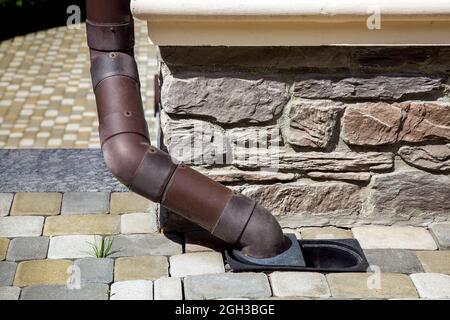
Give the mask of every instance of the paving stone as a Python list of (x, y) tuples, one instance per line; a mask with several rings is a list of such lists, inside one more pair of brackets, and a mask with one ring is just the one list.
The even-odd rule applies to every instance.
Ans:
[(178, 277), (183, 277), (191, 275), (210, 274), (222, 273), (225, 272), (224, 263), (223, 259), (222, 254), (215, 252), (198, 252), (196, 253), (188, 253), (179, 255), (175, 255), (170, 257), (170, 270), (171, 276)]
[(7, 252), (10, 241), (9, 239), (5, 238), (0, 238), (0, 261), (3, 261), (6, 257)]
[(74, 262), (74, 265), (80, 268), (81, 278), (81, 283), (101, 283), (110, 284), (113, 280), (114, 264), (114, 260), (109, 258), (85, 258), (83, 259), (79, 259)]
[(18, 300), (20, 295), (21, 289), (17, 287), (7, 286), (3, 287), (0, 287), (0, 301), (11, 300)]
[(325, 298), (331, 296), (325, 275), (319, 273), (305, 272), (274, 272), (269, 276), (272, 289), (274, 295), (280, 297), (287, 297), (291, 296), (298, 297), (304, 297)]
[(114, 241), (112, 247), (112, 252), (111, 257), (137, 256), (156, 255), (163, 255), (168, 256), (182, 253), (182, 242), (179, 236), (168, 234), (149, 234), (147, 235), (122, 235), (114, 237)]
[(61, 214), (69, 214), (67, 215), (76, 214), (105, 214), (109, 212), (109, 206), (110, 194), (106, 192), (67, 192), (69, 193), (64, 193), (62, 201)]
[(450, 274), (450, 251), (418, 251), (416, 253), (419, 259), (423, 266), (424, 272), (433, 273)]
[(216, 274), (189, 276), (184, 279), (185, 300), (203, 300), (227, 298), (265, 298), (271, 296), (271, 291), (268, 279), (264, 273), (224, 273), (220, 274)]
[(21, 193), (16, 193), (13, 202), (11, 209), (11, 215), (31, 216), (44, 216), (59, 215), (61, 206), (62, 194), (60, 193), (56, 193), (24, 192), (19, 192)]
[(111, 193), (110, 213), (114, 214), (135, 213), (150, 212), (156, 208), (156, 204), (145, 198), (141, 196), (131, 192), (126, 192), (122, 193)]
[(9, 213), (14, 195), (11, 193), (0, 193), (0, 217), (9, 215)]
[(222, 251), (230, 245), (220, 239), (215, 237), (208, 232), (204, 231), (193, 231), (191, 232), (185, 233), (185, 251), (188, 253), (196, 252), (213, 251)]
[(88, 257), (93, 256), (94, 252), (91, 244), (99, 244), (100, 238), (92, 235), (72, 235), (68, 236), (62, 236), (52, 237), (50, 240), (48, 255), (48, 259), (74, 259)]
[(120, 217), (112, 215), (106, 214), (104, 215), (65, 215), (54, 217), (48, 217), (45, 222), (44, 229), (44, 235), (50, 236), (65, 235), (112, 235), (120, 233)]
[(423, 250), (434, 250), (438, 248), (432, 236), (426, 229), (417, 227), (370, 227), (357, 227), (352, 229), (354, 236), (360, 242), (362, 249), (400, 249)]
[(408, 275), (388, 273), (336, 273), (327, 275), (327, 280), (330, 287), (333, 298), (344, 299), (378, 299), (401, 298), (413, 298), (417, 297), (417, 293)]
[(7, 256), (7, 261), (15, 261), (36, 260), (45, 259), (47, 255), (48, 248), (49, 242), (49, 238), (45, 237), (26, 237), (24, 238), (16, 238), (11, 240)]
[(157, 220), (156, 214), (150, 213), (133, 213), (129, 214), (125, 214), (121, 215), (121, 234), (138, 234), (153, 233), (158, 231)]
[(446, 222), (448, 223), (435, 223), (430, 226), (431, 231), (435, 237), (439, 246), (440, 249), (450, 249), (450, 223)]
[(66, 284), (69, 277), (69, 267), (72, 266), (72, 262), (68, 260), (33, 260), (19, 263), (17, 269), (16, 275), (14, 279), (14, 285), (20, 287), (45, 284), (47, 285), (58, 284)]
[(21, 300), (108, 300), (109, 290), (109, 286), (105, 284), (85, 284), (79, 289), (68, 289), (66, 285), (42, 285), (30, 286), (22, 289)]
[(316, 227), (307, 227), (305, 228), (301, 228), (300, 231), (303, 239), (344, 239), (353, 238), (353, 235), (351, 231), (352, 230), (333, 227), (322, 227), (324, 228)]
[[(418, 258), (414, 252), (408, 250), (394, 249), (372, 249), (368, 250), (363, 250), (370, 265), (373, 266), (379, 267), (381, 272), (394, 273), (400, 273), (409, 274), (414, 273), (423, 272), (422, 266)], [(376, 272), (375, 271), (372, 267), (372, 271)]]
[(411, 275), (411, 279), (416, 287), (420, 297), (422, 298), (435, 299), (450, 299), (450, 276), (442, 274), (434, 273), (418, 273)]
[(115, 281), (139, 280), (154, 280), (159, 278), (168, 276), (168, 269), (169, 265), (166, 257), (160, 256), (144, 256), (142, 257), (134, 257), (120, 258), (116, 259), (115, 263), (114, 278)]
[(0, 286), (11, 286), (13, 283), (14, 277), (16, 273), (17, 264), (12, 262), (0, 262)]
[(153, 285), (152, 281), (138, 280), (128, 281), (116, 282), (111, 285), (111, 293), (110, 300), (153, 300)]
[(9, 216), (7, 217), (0, 217), (0, 237), (12, 238), (15, 237), (26, 237), (41, 236), (44, 222), (44, 217), (35, 217), (25, 216), (21, 217), (15, 216), (16, 217)]
[(283, 233), (286, 234), (294, 234), (296, 238), (296, 239), (301, 240), (302, 238), (301, 234), (297, 229), (291, 228), (282, 228)]
[(154, 300), (183, 300), (182, 286), (181, 279), (174, 277), (167, 277), (158, 279), (154, 283)]

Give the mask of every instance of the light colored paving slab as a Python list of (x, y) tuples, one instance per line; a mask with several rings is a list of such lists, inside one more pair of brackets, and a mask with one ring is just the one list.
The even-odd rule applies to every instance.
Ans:
[(48, 217), (45, 222), (43, 234), (47, 236), (70, 235), (112, 235), (120, 233), (120, 218), (121, 217), (107, 214), (97, 215), (64, 215), (53, 217)]
[(198, 252), (196, 253), (191, 253), (176, 255), (170, 257), (170, 272), (171, 276), (178, 277), (185, 277), (191, 275), (209, 274), (224, 273), (225, 271), (223, 258), (221, 254), (216, 252)]
[(24, 238), (16, 238), (11, 240), (7, 256), (7, 261), (14, 261), (18, 262), (28, 260), (38, 260), (45, 259), (47, 255), (48, 248), (49, 242), (49, 238), (45, 237), (26, 237)]
[(435, 223), (430, 226), (431, 231), (435, 237), (439, 246), (440, 249), (450, 249), (450, 222), (445, 222), (447, 223)]
[(16, 193), (12, 205), (10, 215), (13, 216), (47, 216), (58, 215), (60, 212), (62, 197), (62, 193), (53, 193), (27, 192), (25, 193)]
[(387, 273), (400, 273), (409, 274), (414, 273), (423, 272), (422, 265), (415, 253), (415, 252), (409, 250), (395, 249), (369, 249), (364, 251), (364, 252), (369, 263), (372, 266), (372, 271), (376, 271), (373, 268), (379, 268), (379, 271)]
[(146, 235), (125, 235), (115, 236), (112, 248), (113, 253), (111, 257), (141, 256), (151, 255), (162, 256), (169, 256), (182, 253), (182, 242), (181, 238), (175, 235), (155, 234), (148, 234)]
[(220, 252), (224, 250), (228, 245), (223, 241), (213, 236), (209, 232), (203, 231), (193, 231), (185, 234), (185, 249), (186, 253), (200, 252), (211, 251), (216, 251)]
[(438, 248), (432, 236), (426, 229), (417, 227), (381, 227), (372, 226), (368, 227), (358, 227), (351, 229), (355, 237), (360, 243), (363, 249), (399, 249), (422, 250), (434, 250)]
[(150, 213), (133, 213), (129, 214), (125, 214), (121, 215), (121, 234), (140, 234), (153, 233), (158, 231), (157, 219), (156, 214)]
[(419, 259), (423, 266), (424, 271), (428, 273), (433, 273), (450, 274), (450, 250), (448, 251), (419, 251), (416, 253)]
[(7, 286), (5, 287), (0, 287), (0, 301), (4, 301), (9, 300), (11, 301), (18, 300), (20, 295), (21, 289), (17, 287)]
[(68, 289), (66, 285), (42, 285), (30, 286), (22, 289), (20, 300), (108, 300), (109, 292), (109, 287), (105, 284), (85, 284), (79, 289)]
[(45, 284), (45, 285), (60, 284), (66, 284), (69, 277), (69, 269), (72, 265), (72, 262), (68, 260), (35, 260), (31, 261), (26, 261), (18, 264), (16, 275), (14, 279), (14, 286), (21, 287)]
[(119, 258), (115, 260), (114, 281), (116, 282), (120, 281), (137, 280), (155, 280), (159, 278), (168, 276), (168, 269), (169, 265), (166, 257), (160, 256), (145, 256), (143, 257), (135, 257)]
[(205, 275), (189, 276), (184, 279), (184, 285), (185, 299), (190, 300), (204, 300), (230, 298), (266, 298), (271, 296), (271, 291), (268, 279), (264, 273), (223, 273), (221, 274), (213, 274)]
[(109, 213), (109, 206), (110, 194), (106, 192), (67, 192), (69, 193), (64, 193), (62, 201), (61, 214), (65, 215), (82, 214), (104, 214)]
[(123, 193), (112, 193), (111, 196), (110, 210), (111, 214), (137, 213), (155, 212), (156, 204), (145, 198), (141, 196), (131, 192), (125, 192)]
[(74, 265), (78, 267), (80, 272), (81, 278), (81, 283), (100, 283), (109, 284), (113, 282), (114, 266), (114, 260), (109, 258), (82, 258), (84, 259), (79, 259), (74, 262)]
[(0, 217), (0, 237), (12, 238), (15, 237), (28, 237), (41, 236), (44, 222), (44, 217), (30, 216), (8, 216), (6, 217)]
[(298, 240), (302, 239), (301, 233), (297, 230), (299, 229), (289, 228), (282, 228), (283, 233), (286, 234), (294, 234)]
[(14, 195), (11, 193), (0, 193), (0, 217), (9, 215), (9, 213), (12, 203)]
[(326, 278), (323, 274), (308, 272), (273, 272), (269, 277), (274, 296), (283, 297), (304, 297), (323, 298), (330, 297), (331, 295)]
[(0, 262), (0, 286), (11, 286), (13, 283), (14, 277), (16, 273), (17, 264), (12, 262)]
[(417, 298), (417, 293), (411, 280), (407, 275), (388, 273), (336, 273), (327, 275), (327, 280), (330, 287), (333, 298), (344, 299), (380, 299), (403, 298)]
[(173, 277), (167, 277), (158, 279), (154, 283), (154, 300), (183, 300), (182, 285), (181, 279)]
[(0, 261), (1, 261), (5, 260), (7, 253), (8, 248), (9, 246), (10, 240), (6, 238), (0, 238)]
[(153, 285), (152, 281), (138, 280), (128, 281), (116, 282), (112, 284), (111, 289), (111, 293), (110, 300), (153, 300)]
[(324, 228), (316, 227), (307, 227), (299, 229), (303, 239), (344, 239), (353, 238), (352, 230), (333, 227), (322, 227)]
[(433, 273), (419, 273), (417, 274), (412, 274), (411, 278), (414, 283), (421, 298), (436, 299), (450, 299), (450, 276), (441, 274)]
[(52, 237), (50, 240), (48, 255), (48, 259), (75, 259), (79, 258), (92, 257), (93, 253), (94, 253), (91, 244), (98, 244), (100, 239), (93, 235), (70, 235), (68, 236), (62, 236)]

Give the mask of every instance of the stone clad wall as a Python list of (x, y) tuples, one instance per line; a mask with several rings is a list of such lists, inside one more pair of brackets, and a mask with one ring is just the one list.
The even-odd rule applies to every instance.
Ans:
[(218, 181), (229, 185), (269, 207), (285, 228), (312, 225), (352, 226), (362, 224), (392, 224), (425, 225), (435, 221), (450, 220), (450, 102), (449, 98), (450, 48), (385, 48), (299, 47), (291, 48), (161, 47), (161, 121), (164, 143), (173, 156), (196, 167)]

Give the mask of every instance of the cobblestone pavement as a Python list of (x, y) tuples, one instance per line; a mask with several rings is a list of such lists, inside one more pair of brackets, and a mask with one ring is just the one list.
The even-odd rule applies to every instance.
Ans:
[[(84, 24), (78, 29), (69, 29), (65, 27), (55, 28), (14, 38), (0, 43), (0, 148), (99, 148), (98, 124), (94, 96), (92, 91), (89, 70), (90, 66)], [(136, 21), (136, 55), (141, 78), (143, 97), (150, 128), (154, 128), (153, 107), (153, 75), (156, 71), (156, 50), (148, 41), (145, 22)], [(152, 140), (156, 139), (155, 134), (151, 133)]]
[[(356, 237), (360, 242), (372, 267), (368, 273), (326, 274), (308, 272), (238, 273), (229, 272), (225, 266), (220, 244), (199, 231), (182, 234), (165, 234), (158, 231), (157, 205), (132, 193), (0, 193), (0, 299), (225, 299), (229, 298), (260, 299), (400, 299), (408, 298), (450, 299), (450, 223), (437, 223), (427, 228), (409, 227), (357, 227), (350, 230), (331, 227), (288, 230), (305, 239), (317, 238)], [(99, 258), (93, 257), (91, 244), (99, 243), (102, 236), (113, 240), (111, 252), (107, 257)]]

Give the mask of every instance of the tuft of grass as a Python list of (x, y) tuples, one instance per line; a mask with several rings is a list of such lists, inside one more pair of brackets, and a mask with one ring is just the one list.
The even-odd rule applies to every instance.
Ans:
[(95, 243), (92, 243), (88, 242), (92, 249), (91, 255), (97, 258), (105, 258), (109, 256), (112, 252), (111, 251), (113, 242), (113, 238), (107, 238), (104, 236), (102, 236), (99, 242), (101, 242), (99, 244)]

